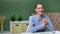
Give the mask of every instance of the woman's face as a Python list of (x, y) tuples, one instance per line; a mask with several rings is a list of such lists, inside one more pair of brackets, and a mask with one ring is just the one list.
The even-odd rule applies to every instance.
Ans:
[(35, 11), (36, 11), (38, 15), (42, 15), (44, 12), (44, 8), (42, 4), (38, 4), (36, 7)]

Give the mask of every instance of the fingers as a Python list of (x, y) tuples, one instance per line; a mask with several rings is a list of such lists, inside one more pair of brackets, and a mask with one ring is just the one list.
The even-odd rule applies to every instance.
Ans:
[(47, 19), (46, 18), (42, 18), (42, 22), (46, 24), (47, 24)]

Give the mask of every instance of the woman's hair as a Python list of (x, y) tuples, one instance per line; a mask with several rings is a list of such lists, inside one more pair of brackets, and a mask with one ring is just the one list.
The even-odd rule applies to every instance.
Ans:
[(36, 9), (37, 5), (41, 4), (44, 8), (44, 4), (42, 3), (37, 3), (35, 6)]

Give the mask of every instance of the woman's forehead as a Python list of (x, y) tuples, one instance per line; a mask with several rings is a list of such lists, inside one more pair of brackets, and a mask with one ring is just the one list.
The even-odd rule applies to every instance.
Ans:
[(43, 5), (41, 4), (39, 4), (35, 7), (43, 7)]

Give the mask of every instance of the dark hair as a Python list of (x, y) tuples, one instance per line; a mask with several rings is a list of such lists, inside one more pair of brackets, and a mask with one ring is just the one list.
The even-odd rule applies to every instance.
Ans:
[(37, 5), (41, 4), (44, 8), (44, 4), (42, 3), (37, 3), (35, 6), (36, 9)]

